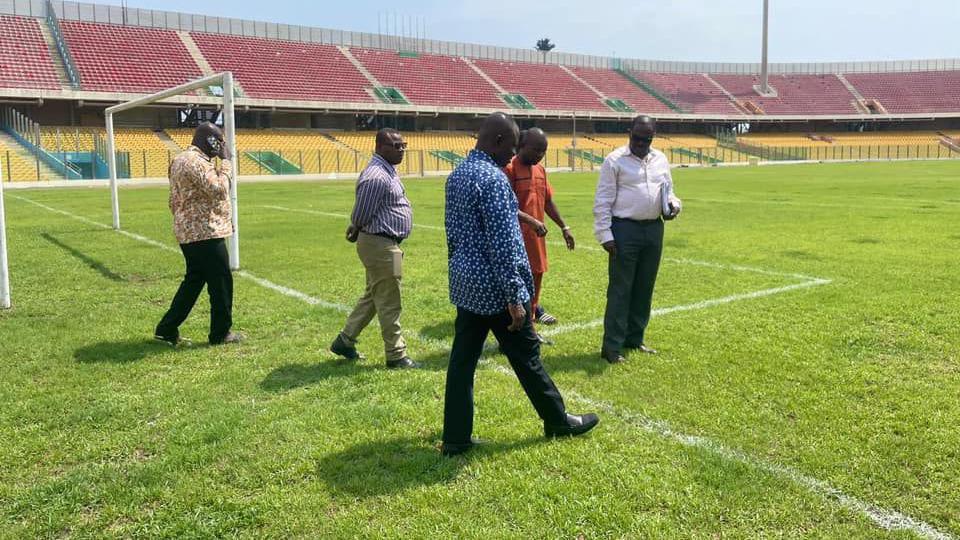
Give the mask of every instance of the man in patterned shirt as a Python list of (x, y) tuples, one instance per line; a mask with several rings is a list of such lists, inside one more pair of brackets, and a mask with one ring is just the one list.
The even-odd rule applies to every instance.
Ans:
[[(176, 346), (184, 342), (179, 335), (179, 327), (186, 320), (206, 284), (210, 300), (210, 328), (208, 337), (210, 344), (238, 343), (243, 337), (231, 331), (232, 321), (233, 283), (225, 239), (234, 233), (230, 200), (230, 186), (232, 179), (231, 155), (225, 144), (221, 129), (210, 123), (203, 123), (196, 129), (191, 146), (174, 158), (169, 169), (170, 192), (169, 205), (173, 214), (173, 229), (186, 263), (186, 273), (169, 309), (155, 329), (155, 339)], [(211, 161), (214, 157), (222, 158), (219, 167)]]
[(450, 456), (469, 451), (477, 442), (471, 438), (473, 419), (473, 384), (476, 367), (488, 332), (493, 332), (527, 395), (543, 421), (545, 436), (579, 435), (592, 429), (599, 421), (595, 414), (573, 415), (566, 412), (562, 397), (540, 362), (540, 346), (529, 315), (531, 298), (534, 290), (533, 278), (519, 227), (517, 200), (502, 169), (516, 154), (519, 130), (515, 122), (504, 113), (494, 113), (483, 122), (475, 148), (447, 179), (445, 216), (451, 301), (457, 308), (455, 331), (446, 380), (442, 454)]
[(377, 133), (375, 154), (360, 176), (356, 188), (356, 200), (346, 236), (348, 241), (357, 243), (357, 252), (366, 272), (366, 290), (348, 317), (343, 329), (334, 340), (330, 348), (332, 352), (351, 360), (362, 358), (356, 347), (359, 336), (376, 314), (378, 318), (385, 347), (386, 366), (391, 369), (403, 369), (420, 367), (406, 355), (406, 344), (401, 332), (400, 319), (402, 310), (401, 289), (403, 253), (399, 246), (410, 234), (412, 226), (412, 209), (395, 166), (402, 162), (407, 145), (398, 131), (386, 127)]

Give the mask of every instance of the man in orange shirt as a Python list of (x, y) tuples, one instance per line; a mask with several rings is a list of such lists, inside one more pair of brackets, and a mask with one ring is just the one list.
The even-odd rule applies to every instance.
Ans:
[(548, 145), (546, 134), (538, 127), (522, 131), (517, 154), (504, 170), (511, 184), (518, 201), (522, 235), (534, 278), (535, 292), (531, 308), (531, 315), (537, 312), (542, 285), (542, 278), (547, 269), (547, 260), (545, 236), (548, 232), (544, 222), (546, 214), (560, 227), (568, 249), (573, 250), (575, 246), (574, 238), (570, 231), (570, 227), (565, 224), (553, 200), (553, 190), (548, 181), (545, 168), (540, 164), (546, 153)]

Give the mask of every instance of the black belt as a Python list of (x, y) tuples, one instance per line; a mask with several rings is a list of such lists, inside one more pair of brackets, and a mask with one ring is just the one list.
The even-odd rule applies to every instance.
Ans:
[(658, 218), (646, 220), (638, 220), (627, 218), (622, 218), (614, 216), (612, 219), (613, 222), (621, 221), (644, 225), (648, 225), (657, 223), (661, 221), (661, 218)]
[(370, 235), (377, 236), (389, 239), (397, 243), (398, 245), (402, 243), (403, 238), (386, 233), (379, 232), (375, 233), (371, 233), (364, 231), (366, 234)]

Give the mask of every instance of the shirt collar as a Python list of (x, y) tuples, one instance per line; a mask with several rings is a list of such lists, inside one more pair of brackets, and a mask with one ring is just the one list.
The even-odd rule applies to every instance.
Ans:
[(201, 150), (198, 147), (191, 145), (186, 149), (189, 151), (193, 151), (199, 154), (204, 160), (209, 161), (212, 159), (208, 156)]
[(386, 168), (393, 176), (397, 174), (395, 167), (378, 154), (374, 153), (371, 161), (376, 163), (382, 167)]
[(474, 148), (476, 149), (471, 150), (468, 157), (469, 159), (483, 161), (488, 163), (499, 168), (492, 156), (481, 150)]

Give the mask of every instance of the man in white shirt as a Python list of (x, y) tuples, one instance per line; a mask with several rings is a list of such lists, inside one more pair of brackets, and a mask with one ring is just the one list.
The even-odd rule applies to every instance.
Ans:
[[(607, 301), (601, 357), (612, 363), (624, 362), (624, 350), (635, 349), (652, 355), (657, 352), (644, 344), (644, 333), (650, 318), (653, 292), (662, 252), (664, 228), (663, 219), (672, 220), (681, 212), (681, 201), (675, 197), (669, 163), (663, 153), (651, 147), (656, 131), (655, 120), (642, 115), (635, 118), (631, 127), (629, 144), (610, 152), (602, 165), (594, 204), (595, 236), (609, 255)], [(666, 205), (662, 199), (665, 194), (667, 198)]]

